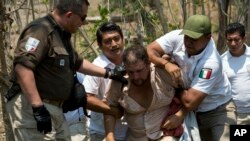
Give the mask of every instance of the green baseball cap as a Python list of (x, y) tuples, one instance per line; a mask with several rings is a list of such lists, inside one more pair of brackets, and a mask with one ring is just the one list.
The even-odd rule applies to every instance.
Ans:
[(194, 39), (197, 39), (201, 37), (202, 35), (211, 33), (211, 24), (210, 20), (207, 16), (203, 15), (193, 15), (191, 16), (190, 16), (187, 20), (181, 33), (179, 34), (184, 34)]

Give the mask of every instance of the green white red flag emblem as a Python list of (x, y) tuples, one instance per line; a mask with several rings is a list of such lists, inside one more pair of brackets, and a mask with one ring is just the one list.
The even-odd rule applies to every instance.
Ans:
[(199, 76), (199, 78), (207, 79), (211, 79), (210, 78), (212, 74), (212, 69), (208, 68), (203, 68), (200, 73)]

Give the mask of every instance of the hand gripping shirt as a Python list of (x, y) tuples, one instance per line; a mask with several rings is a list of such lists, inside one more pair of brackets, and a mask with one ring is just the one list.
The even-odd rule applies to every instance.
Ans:
[(223, 104), (227, 102), (232, 98), (231, 91), (231, 86), (229, 81), (225, 74), (222, 70), (222, 62), (220, 56), (217, 51), (215, 44), (212, 38), (208, 43), (206, 47), (200, 54), (189, 57), (186, 52), (184, 44), (184, 35), (180, 35), (181, 30), (175, 30), (159, 38), (155, 41), (159, 44), (166, 54), (169, 54), (177, 63), (182, 70), (186, 86), (197, 90), (207, 94), (204, 100), (202, 101), (197, 110), (199, 112), (204, 112), (212, 110)]
[(237, 112), (240, 113), (250, 113), (250, 49), (246, 44), (244, 45), (246, 49), (243, 55), (236, 57), (232, 56), (230, 52), (228, 51), (227, 51), (221, 56), (223, 63), (223, 69), (226, 73), (232, 86), (232, 93), (233, 99), (236, 105)]
[(151, 64), (150, 73), (151, 84), (153, 91), (153, 97), (150, 105), (148, 109), (146, 109), (140, 105), (133, 99), (129, 95), (130, 87), (131, 83), (128, 79), (128, 84), (123, 87), (121, 83), (116, 81), (111, 81), (108, 89), (106, 98), (109, 104), (113, 106), (122, 106), (125, 112), (124, 116), (127, 121), (129, 129), (128, 138), (129, 141), (147, 141), (151, 139), (156, 140), (162, 137), (164, 135), (160, 129), (162, 121), (167, 114), (169, 110), (169, 106), (173, 98), (175, 92), (173, 86), (172, 88), (171, 80), (170, 76), (164, 70), (157, 67)]

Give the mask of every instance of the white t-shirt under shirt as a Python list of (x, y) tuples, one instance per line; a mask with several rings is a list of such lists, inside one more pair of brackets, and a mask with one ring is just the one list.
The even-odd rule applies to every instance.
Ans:
[(238, 57), (235, 57), (231, 55), (229, 51), (227, 51), (221, 56), (223, 63), (223, 68), (227, 75), (232, 86), (232, 93), (234, 101), (236, 105), (237, 112), (240, 113), (250, 113), (250, 48), (246, 45), (245, 44), (246, 49), (244, 54)]
[(231, 91), (231, 86), (228, 79), (225, 74), (222, 70), (222, 62), (220, 57), (215, 46), (213, 39), (209, 41), (206, 47), (200, 54), (188, 57), (184, 44), (184, 35), (180, 35), (181, 30), (175, 30), (168, 33), (161, 37), (156, 40), (164, 51), (165, 53), (170, 55), (177, 63), (183, 71), (183, 76), (185, 81), (186, 87), (190, 87), (207, 94), (206, 98), (202, 102), (199, 106), (197, 110), (199, 112), (204, 112), (212, 110), (223, 104), (227, 102), (232, 98)]
[[(110, 79), (105, 79), (102, 77), (98, 77), (86, 75), (83, 83), (85, 87), (86, 92), (89, 93), (97, 95), (95, 96), (102, 100), (106, 91)], [(104, 123), (103, 119), (103, 115), (104, 114), (91, 111), (91, 116), (89, 124), (89, 132), (90, 134), (97, 133), (103, 135), (105, 135)], [(127, 126), (126, 122), (119, 119), (116, 121), (115, 134), (115, 138), (121, 140), (126, 140), (127, 132)], [(103, 68), (107, 67), (111, 69), (115, 68), (115, 64), (114, 64), (107, 59), (104, 55), (99, 55), (92, 63)]]

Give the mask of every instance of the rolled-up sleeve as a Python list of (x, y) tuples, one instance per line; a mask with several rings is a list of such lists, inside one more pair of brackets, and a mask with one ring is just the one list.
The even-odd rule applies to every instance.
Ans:
[(33, 70), (36, 68), (36, 67), (47, 54), (49, 50), (48, 42), (48, 38), (47, 36), (49, 31), (45, 27), (37, 25), (34, 25), (28, 28), (29, 29), (24, 30), (18, 41), (17, 46), (15, 50), (14, 65), (17, 64), (21, 64)]

